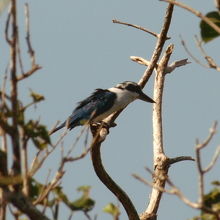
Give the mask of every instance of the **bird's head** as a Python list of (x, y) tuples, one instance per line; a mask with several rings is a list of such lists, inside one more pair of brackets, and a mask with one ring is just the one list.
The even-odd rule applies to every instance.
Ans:
[(135, 99), (139, 99), (146, 102), (154, 103), (156, 102), (144, 93), (143, 92), (141, 88), (137, 83), (129, 81), (125, 81), (125, 82), (117, 84), (115, 88), (116, 88), (127, 91), (132, 94), (135, 98)]

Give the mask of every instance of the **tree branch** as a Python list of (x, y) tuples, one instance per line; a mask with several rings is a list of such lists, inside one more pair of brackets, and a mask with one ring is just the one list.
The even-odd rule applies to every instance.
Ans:
[[(157, 38), (159, 38), (159, 34), (158, 34), (147, 29), (140, 26), (124, 22), (114, 19), (113, 18), (112, 22), (115, 23), (124, 25), (132, 27), (148, 33), (153, 36)], [(171, 38), (169, 37), (167, 37), (167, 40)]]
[(175, 5), (187, 10), (188, 11), (200, 18), (214, 29), (216, 32), (220, 34), (220, 27), (219, 27), (207, 17), (202, 14), (201, 12), (194, 9), (180, 2), (179, 2), (172, 0), (159, 0), (162, 1)]
[(22, 212), (26, 214), (31, 220), (49, 220), (49, 218), (48, 218), (44, 215), (37, 209), (31, 204), (31, 203), (23, 194), (14, 192), (6, 191), (5, 189), (4, 193), (4, 197), (7, 201), (11, 203), (16, 207)]
[(139, 81), (139, 86), (140, 84), (142, 88), (145, 86), (153, 72), (154, 68), (155, 68), (160, 56), (162, 52), (162, 50), (167, 38), (167, 34), (170, 26), (173, 10), (173, 5), (171, 4), (169, 4), (166, 10), (166, 13), (164, 18), (164, 22), (159, 36), (160, 36), (157, 41), (157, 43), (154, 51), (150, 61), (150, 64), (144, 73), (142, 77)]
[(11, 0), (11, 9), (10, 13), (11, 13), (12, 34), (12, 38), (10, 41), (10, 54), (11, 58), (10, 62), (11, 90), (12, 115), (13, 132), (11, 136), (12, 142), (13, 154), (13, 158), (12, 171), (14, 175), (21, 174), (20, 153), (19, 135), (17, 126), (18, 124), (17, 120), (18, 118), (18, 110), (17, 89), (17, 75), (16, 77), (17, 71), (17, 46), (18, 30), (17, 23), (16, 4), (16, 0)]
[(108, 130), (102, 126), (95, 130), (91, 125), (91, 130), (93, 134), (93, 141), (91, 145), (91, 156), (94, 169), (97, 175), (102, 182), (119, 200), (121, 202), (127, 213), (129, 220), (139, 220), (139, 217), (137, 212), (133, 204), (127, 195), (114, 181), (108, 174), (104, 168), (103, 163), (102, 165), (101, 152), (100, 154), (101, 143), (105, 140), (107, 133), (108, 135)]
[[(213, 126), (211, 127), (210, 132), (207, 138), (201, 143), (197, 140), (197, 144), (195, 148), (196, 154), (196, 161), (199, 177), (199, 204), (201, 204), (201, 206), (204, 206), (204, 175), (206, 171), (202, 169), (201, 154), (201, 150), (207, 146), (209, 144), (213, 137), (216, 133), (217, 122), (214, 122)], [(217, 159), (217, 157), (215, 157), (214, 157), (212, 161), (211, 165), (209, 165), (207, 170), (209, 171), (213, 166), (214, 164)], [(219, 153), (217, 153), (217, 156), (218, 156)]]
[(36, 72), (38, 70), (42, 68), (41, 66), (34, 64), (36, 65), (32, 66), (31, 70), (27, 71), (26, 73), (22, 74), (21, 75), (17, 77), (17, 81), (23, 80), (24, 79), (30, 76)]
[[(165, 74), (173, 72), (175, 69), (184, 65), (190, 64), (192, 62), (188, 62), (188, 59), (184, 59), (176, 61), (175, 61), (168, 65), (165, 69)], [(130, 59), (133, 61), (138, 63), (139, 64), (143, 65), (148, 66), (150, 65), (150, 61), (147, 60), (141, 57), (134, 56), (130, 56)], [(156, 69), (158, 68), (158, 64), (157, 63), (155, 67)]]

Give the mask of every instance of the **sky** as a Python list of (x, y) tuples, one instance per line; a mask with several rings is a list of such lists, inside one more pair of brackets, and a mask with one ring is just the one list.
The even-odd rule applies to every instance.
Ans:
[[(69, 116), (78, 102), (86, 97), (96, 88), (108, 88), (127, 80), (138, 82), (144, 71), (145, 67), (131, 61), (129, 56), (140, 56), (149, 60), (156, 43), (156, 39), (145, 32), (128, 27), (111, 23), (113, 19), (139, 25), (158, 33), (163, 22), (163, 18), (167, 4), (161, 1), (149, 0), (119, 0), (104, 1), (96, 0), (62, 0), (32, 0), (26, 1), (20, 0), (18, 5), (21, 47), (26, 70), (30, 65), (24, 38), (24, 21), (23, 6), (25, 2), (29, 3), (30, 10), (31, 34), (32, 44), (36, 53), (36, 62), (43, 68), (36, 74), (22, 82), (19, 87), (20, 91), (19, 97), (26, 103), (30, 102), (29, 89), (44, 95), (46, 100), (38, 105), (37, 109), (28, 110), (28, 117), (36, 119), (40, 117), (41, 121), (50, 128), (58, 121), (63, 121)], [(169, 62), (187, 58), (193, 63), (177, 69), (166, 77), (163, 102), (163, 116), (164, 144), (165, 152), (168, 157), (185, 156), (195, 156), (194, 148), (196, 138), (203, 141), (207, 136), (210, 128), (214, 120), (220, 120), (219, 88), (220, 76), (219, 72), (205, 68), (195, 63), (185, 51), (180, 42), (180, 36), (185, 40), (192, 53), (203, 62), (204, 61), (196, 45), (194, 36), (199, 34), (199, 19), (180, 8), (175, 8), (170, 29), (168, 34), (171, 38), (166, 44), (165, 48), (171, 43), (176, 46)], [(146, 209), (151, 189), (134, 179), (130, 174), (135, 173), (149, 180), (151, 176), (145, 171), (145, 167), (152, 168), (152, 104), (136, 101), (129, 105), (116, 120), (117, 127), (111, 129), (109, 134), (102, 146), (102, 157), (104, 166), (111, 176), (129, 195), (139, 214)], [(98, 219), (112, 220), (109, 215), (102, 212), (102, 208), (110, 202), (117, 204), (117, 200), (99, 180), (93, 169), (89, 154), (84, 159), (66, 165), (66, 172), (61, 184), (66, 194), (74, 199), (80, 196), (75, 189), (81, 185), (92, 185), (91, 197), (96, 200), (95, 208), (91, 213), (91, 217), (98, 213)], [(174, 164), (169, 171), (170, 178), (192, 202), (198, 199), (198, 178), (196, 164), (190, 161)], [(164, 194), (158, 212), (158, 220), (167, 219), (187, 220), (199, 213), (187, 206), (175, 196)], [(50, 156), (42, 169), (35, 177), (40, 181), (45, 183), (50, 169), (52, 178), (60, 162), (61, 146)], [(9, 52), (3, 38), (6, 10), (1, 16), (0, 67), (3, 74), (7, 64)], [(213, 1), (203, 1), (199, 5), (197, 1), (184, 0), (183, 2), (205, 13), (215, 10)], [(204, 166), (208, 164), (216, 148), (220, 143), (218, 133), (209, 146), (202, 154), (202, 159)], [(219, 38), (203, 46), (209, 54), (218, 62), (219, 54)], [(68, 150), (80, 132), (81, 128), (76, 128), (68, 133), (63, 142), (64, 152)], [(206, 193), (211, 187), (210, 182), (219, 179), (219, 161), (215, 167), (206, 177)], [(71, 156), (78, 156), (84, 149), (84, 138), (83, 136)], [(144, 90), (149, 96), (153, 97), (154, 74)], [(70, 211), (62, 206), (61, 218), (66, 219)], [(73, 219), (84, 220), (85, 216), (80, 213), (76, 213)], [(128, 219), (121, 205), (121, 220)], [(52, 141), (55, 143), (62, 131), (52, 136)], [(34, 156), (35, 150), (31, 147), (30, 158)]]

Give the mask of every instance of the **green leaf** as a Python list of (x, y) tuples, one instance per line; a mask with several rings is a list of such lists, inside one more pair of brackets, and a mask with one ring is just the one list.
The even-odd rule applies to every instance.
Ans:
[[(220, 35), (219, 33), (218, 33), (211, 27), (205, 22), (202, 20), (200, 23), (200, 27), (201, 37), (203, 41), (207, 43), (208, 42), (214, 39)], [(220, 15), (218, 11), (212, 11), (205, 15), (214, 23), (218, 26), (220, 27)]]
[(85, 212), (89, 211), (94, 207), (95, 203), (95, 201), (94, 200), (90, 198), (89, 194), (91, 187), (89, 186), (81, 186), (76, 190), (83, 192), (82, 196), (79, 198), (71, 202), (68, 197), (64, 194), (61, 187), (54, 190), (55, 194), (57, 195), (59, 200), (63, 201), (72, 211), (85, 211)]
[(83, 193), (81, 197), (78, 199), (68, 204), (70, 205), (68, 205), (72, 210), (76, 210), (89, 211), (94, 207), (95, 203), (95, 201), (94, 200), (90, 198), (89, 194), (91, 189), (91, 186), (85, 185), (78, 187), (77, 190), (78, 191)]
[(106, 205), (103, 209), (103, 211), (113, 216), (114, 217), (118, 217), (120, 215), (120, 211), (118, 207), (119, 206), (117, 206), (112, 203), (110, 203)]
[(43, 95), (36, 93), (31, 90), (30, 96), (32, 97), (34, 103), (36, 103), (44, 100), (45, 99)]
[(214, 206), (212, 205), (219, 204), (220, 204), (220, 188), (215, 187), (214, 189), (209, 192), (209, 193), (204, 196), (204, 202), (207, 207), (211, 208)]
[(42, 149), (43, 149), (48, 145), (46, 144), (51, 144), (50, 137), (46, 128), (44, 125), (38, 123), (38, 121), (29, 120), (28, 123), (27, 123), (24, 125), (25, 133), (33, 142), (36, 147), (41, 150)]
[(212, 184), (216, 186), (220, 186), (220, 181), (213, 181)]

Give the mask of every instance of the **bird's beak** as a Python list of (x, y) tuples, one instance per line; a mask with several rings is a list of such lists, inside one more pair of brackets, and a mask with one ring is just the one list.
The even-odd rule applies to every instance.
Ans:
[(154, 103), (156, 102), (144, 93), (141, 91), (138, 98), (139, 99), (146, 102)]

